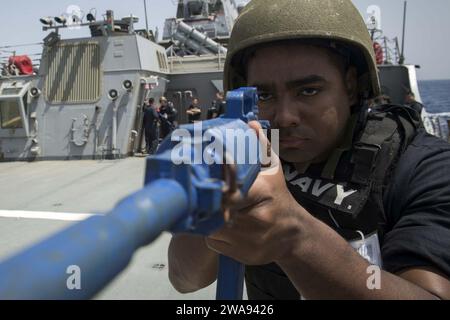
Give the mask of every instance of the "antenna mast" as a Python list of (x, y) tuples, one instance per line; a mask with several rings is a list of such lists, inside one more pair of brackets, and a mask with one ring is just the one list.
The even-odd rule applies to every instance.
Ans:
[(145, 19), (146, 25), (146, 33), (148, 37), (149, 34), (148, 18), (147, 9), (146, 0), (143, 0), (144, 2)]
[(405, 44), (405, 38), (406, 24), (407, 6), (407, 1), (404, 1), (404, 8), (403, 25), (403, 30), (402, 43), (402, 47), (399, 62), (399, 64), (404, 64), (405, 60), (404, 50)]

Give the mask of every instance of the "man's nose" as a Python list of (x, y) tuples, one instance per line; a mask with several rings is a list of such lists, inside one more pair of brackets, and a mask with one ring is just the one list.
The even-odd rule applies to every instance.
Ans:
[(275, 109), (275, 114), (274, 121), (278, 128), (283, 128), (296, 127), (300, 125), (301, 119), (298, 109), (293, 101), (288, 97), (279, 100), (279, 105)]

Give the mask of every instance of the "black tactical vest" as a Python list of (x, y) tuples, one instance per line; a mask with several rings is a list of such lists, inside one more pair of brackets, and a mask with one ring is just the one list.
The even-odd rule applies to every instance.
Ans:
[[(347, 136), (341, 146), (337, 148), (326, 163), (318, 165), (311, 165), (304, 174), (297, 172), (292, 164), (284, 163), (284, 172), (288, 188), (300, 205), (315, 217), (328, 225), (348, 241), (361, 238), (357, 230), (368, 236), (377, 232), (381, 242), (386, 228), (387, 221), (383, 205), (383, 194), (389, 183), (398, 160), (414, 137), (420, 122), (419, 116), (413, 110), (403, 106), (385, 105), (378, 108), (363, 117), (364, 121), (358, 130), (356, 118), (347, 130)], [(274, 263), (263, 266), (246, 266), (246, 279), (247, 291), (249, 299), (263, 300), (267, 299), (298, 300), (300, 295), (278, 265)]]

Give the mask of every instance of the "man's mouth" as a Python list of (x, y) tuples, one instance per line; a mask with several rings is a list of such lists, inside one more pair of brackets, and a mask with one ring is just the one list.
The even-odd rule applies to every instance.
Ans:
[(309, 140), (310, 139), (305, 138), (289, 136), (290, 137), (281, 137), (280, 140), (280, 147), (285, 148), (300, 148), (304, 146)]

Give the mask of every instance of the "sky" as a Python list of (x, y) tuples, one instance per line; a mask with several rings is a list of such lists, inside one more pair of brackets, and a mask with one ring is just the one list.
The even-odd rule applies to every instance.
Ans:
[[(8, 10), (0, 10), (0, 17), (1, 25), (0, 32), (0, 57), (8, 54), (8, 48), (1, 48), (10, 45), (40, 43), (47, 33), (42, 31), (42, 24), (38, 21), (41, 17), (62, 15), (70, 6), (77, 6), (86, 14), (93, 8), (96, 8), (98, 20), (107, 9), (114, 10), (116, 19), (133, 14), (141, 19), (136, 28), (145, 28), (144, 0), (42, 0), (38, 1), (28, 0), (21, 1), (8, 1)], [(418, 73), (419, 80), (450, 79), (450, 43), (448, 34), (450, 33), (450, 0), (408, 0), (407, 32), (405, 39), (405, 52), (406, 62), (422, 66)], [(386, 36), (393, 38), (397, 36), (401, 39), (402, 33), (403, 0), (352, 0), (362, 14), (366, 19), (368, 7), (374, 5), (380, 7), (381, 19), (381, 26)], [(151, 29), (159, 28), (161, 35), (163, 29), (164, 19), (175, 16), (177, 0), (146, 0), (149, 23)], [(62, 33), (62, 37), (71, 38), (88, 35), (88, 30), (66, 30)], [(17, 53), (37, 53), (41, 50), (39, 46), (19, 47)], [(3, 9), (7, 0), (0, 0)]]

